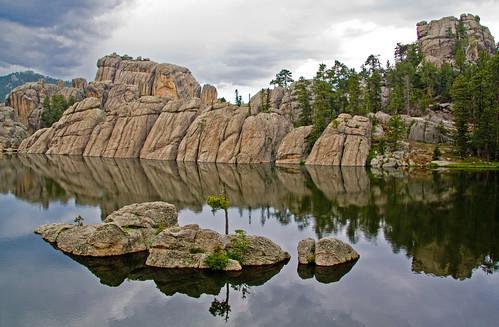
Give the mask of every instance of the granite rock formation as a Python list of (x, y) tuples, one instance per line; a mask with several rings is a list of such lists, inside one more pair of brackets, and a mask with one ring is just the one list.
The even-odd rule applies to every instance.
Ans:
[[(185, 268), (206, 269), (210, 268), (206, 263), (207, 258), (216, 251), (233, 249), (242, 235), (223, 235), (208, 229), (202, 229), (197, 225), (178, 226), (177, 211), (175, 206), (164, 202), (147, 202), (128, 205), (110, 214), (102, 224), (49, 224), (40, 226), (35, 232), (64, 252), (73, 255), (91, 257), (108, 257), (148, 251), (146, 265), (153, 267), (166, 268)], [(239, 261), (230, 259), (224, 270), (233, 271), (241, 270), (243, 266), (260, 266), (271, 265), (285, 261), (289, 258), (289, 254), (285, 252), (277, 245), (265, 237), (244, 235), (247, 246), (240, 255)]]
[(20, 123), (17, 113), (13, 108), (6, 106), (0, 105), (0, 152), (4, 151), (13, 150), (17, 150), (20, 144), (28, 135), (27, 129), (24, 125)]
[(487, 27), (481, 25), (479, 17), (468, 14), (462, 14), (460, 18), (452, 17), (447, 17), (429, 22), (424, 21), (417, 24), (418, 43), (426, 60), (439, 66), (445, 63), (455, 64), (455, 48), (459, 35), (460, 25), (464, 29), (465, 35), (468, 44), (465, 49), (465, 56), (468, 61), (473, 62), (477, 60), (481, 51), (484, 51), (494, 55), (496, 48), (496, 44), (494, 38)]
[(303, 126), (294, 129), (285, 136), (280, 145), (277, 152), (276, 164), (299, 164), (305, 161), (308, 155), (308, 146), (306, 141), (308, 137), (312, 131), (313, 126)]
[(371, 143), (371, 134), (372, 124), (368, 118), (361, 116), (352, 116), (348, 114), (340, 114), (337, 118), (330, 123), (321, 136), (314, 145), (311, 152), (306, 161), (306, 165), (322, 165), (345, 166), (365, 166)]
[(19, 117), (20, 122), (26, 126), (31, 132), (36, 131), (42, 127), (41, 117), (43, 110), (43, 106), (42, 105), (45, 97), (51, 97), (55, 95), (61, 95), (67, 100), (73, 97), (77, 101), (82, 100), (86, 95), (85, 87), (87, 83), (85, 79), (80, 78), (72, 80), (72, 87), (66, 87), (62, 81), (62, 83), (54, 84), (45, 83), (44, 81), (27, 83), (12, 90), (8, 96), (6, 102), (7, 105), (15, 109)]

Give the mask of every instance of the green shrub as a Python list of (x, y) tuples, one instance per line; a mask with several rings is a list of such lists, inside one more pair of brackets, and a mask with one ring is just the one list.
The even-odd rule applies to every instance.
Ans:
[(205, 262), (209, 269), (214, 270), (224, 270), (226, 267), (228, 263), (229, 258), (225, 250), (224, 250), (219, 247), (215, 249), (215, 251), (206, 258)]
[(249, 247), (250, 244), (248, 239), (247, 239), (245, 231), (241, 230), (235, 230), (236, 235), (232, 238), (231, 242), (231, 246), (230, 250), (227, 251), (227, 254), (230, 259), (236, 260), (241, 263), (242, 263), (243, 257), (245, 253)]
[(432, 159), (435, 160), (439, 160), (441, 156), (441, 152), (439, 146), (437, 145), (434, 150), (433, 153)]
[(84, 218), (81, 216), (79, 215), (75, 217), (74, 220), (73, 220), (76, 226), (83, 226), (83, 224)]

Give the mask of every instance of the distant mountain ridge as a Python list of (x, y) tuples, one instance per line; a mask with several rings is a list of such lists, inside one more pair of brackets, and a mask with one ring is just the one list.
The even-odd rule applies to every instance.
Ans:
[[(60, 79), (40, 74), (33, 71), (24, 71), (22, 72), (16, 72), (8, 74), (9, 75), (0, 76), (0, 102), (4, 102), (7, 95), (15, 88), (29, 82), (36, 82), (42, 79), (47, 83), (56, 84)], [(65, 81), (66, 86), (70, 86), (71, 82)]]

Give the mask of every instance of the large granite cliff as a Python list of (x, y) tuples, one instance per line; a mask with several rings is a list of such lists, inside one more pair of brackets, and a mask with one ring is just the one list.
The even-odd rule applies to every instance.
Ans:
[[(278, 88), (271, 90), (272, 106), (263, 112), (256, 100), (252, 101), (252, 105), (239, 107), (218, 101), (216, 88), (210, 85), (200, 86), (187, 68), (169, 64), (159, 64), (148, 60), (124, 58), (114, 54), (100, 59), (97, 64), (98, 68), (95, 81), (84, 87), (86, 97), (65, 111), (61, 119), (51, 127), (38, 130), (20, 145), (18, 152), (128, 158), (138, 157), (146, 159), (230, 163), (258, 163), (267, 162), (298, 163), (306, 159), (305, 137), (311, 129), (293, 130), (293, 119), (298, 113), (293, 88), (287, 89)], [(362, 141), (354, 147), (349, 145), (349, 129), (343, 129), (335, 133), (345, 136), (336, 138), (334, 142), (327, 142), (328, 134), (323, 136), (325, 146), (335, 145), (343, 160), (330, 163), (327, 158), (315, 158), (310, 164), (328, 164), (350, 166), (363, 166), (366, 161), (370, 143), (370, 122), (366, 119), (362, 124)], [(345, 116), (343, 121), (356, 125), (360, 118)], [(281, 146), (285, 138), (294, 148), (287, 150)], [(362, 147), (360, 154), (350, 153), (357, 150)]]
[(460, 18), (452, 17), (447, 17), (429, 22), (423, 21), (417, 24), (417, 41), (424, 57), (430, 62), (439, 66), (444, 63), (455, 64), (456, 45), (462, 38), (466, 59), (472, 63), (478, 59), (480, 52), (484, 51), (492, 54), (496, 53), (496, 44), (494, 38), (487, 27), (480, 25), (480, 17), (468, 14), (462, 14)]

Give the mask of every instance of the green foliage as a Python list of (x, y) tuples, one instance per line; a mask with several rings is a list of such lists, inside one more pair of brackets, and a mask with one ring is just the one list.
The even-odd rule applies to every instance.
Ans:
[(468, 81), (465, 76), (462, 75), (457, 77), (452, 87), (451, 93), (454, 101), (454, 113), (456, 132), (454, 137), (459, 153), (463, 157), (468, 151), (468, 147), (469, 137), (468, 130), (470, 115), (469, 111), (471, 103), (471, 98)]
[(235, 93), (235, 102), (236, 106), (240, 107), (242, 104), (242, 96), (238, 94), (240, 93), (238, 91), (236, 88)]
[(230, 204), (230, 202), (229, 202), (224, 194), (219, 194), (221, 195), (212, 195), (208, 196), (207, 200), (207, 204), (211, 207), (213, 214), (217, 213), (215, 212), (221, 209), (225, 211), (229, 208)]
[(221, 103), (227, 103), (227, 99), (226, 101), (225, 97), (222, 97), (217, 100)]
[(76, 226), (83, 226), (83, 224), (84, 218), (81, 216), (80, 215), (76, 216), (73, 220), (73, 222), (74, 222)]
[(432, 159), (433, 160), (440, 160), (441, 155), (441, 151), (438, 145), (437, 145), (434, 150), (433, 152)]
[(286, 69), (282, 69), (279, 73), (276, 74), (276, 78), (271, 81), (270, 85), (276, 86), (283, 87), (287, 88), (289, 84), (290, 84), (295, 81), (293, 80), (291, 71), (290, 71)]
[(296, 93), (301, 110), (298, 121), (298, 126), (307, 126), (312, 124), (312, 107), (310, 101), (310, 93), (308, 89), (309, 82), (302, 77), (301, 76), (299, 80), (296, 84)]
[(388, 145), (389, 145), (391, 149), (397, 149), (399, 142), (403, 137), (404, 136), (406, 131), (406, 127), (404, 122), (399, 115), (393, 115), (388, 122), (388, 129), (386, 137), (386, 141)]
[(242, 264), (244, 254), (245, 254), (250, 244), (248, 239), (247, 238), (245, 231), (241, 230), (236, 230), (235, 233), (236, 233), (234, 237), (232, 237), (231, 242), (231, 246), (229, 250), (227, 252), (228, 257), (231, 259), (239, 261)]
[(271, 92), (269, 88), (265, 89), (262, 88), (260, 94), (261, 106), (261, 112), (269, 112), (270, 110), (271, 105), (270, 104), (270, 92)]
[(213, 253), (208, 256), (205, 260), (206, 265), (207, 265), (210, 270), (224, 270), (227, 266), (229, 258), (229, 257), (226, 251), (219, 247), (217, 247)]
[(45, 127), (50, 127), (56, 122), (60, 119), (65, 110), (75, 103), (76, 99), (72, 96), (67, 102), (63, 95), (53, 95), (50, 99), (46, 96), (43, 101), (43, 110), (41, 119)]
[(454, 104), (454, 113), (456, 129), (455, 140), (459, 154), (463, 157), (468, 154), (473, 154), (488, 160), (497, 160), (499, 154), (499, 56), (497, 55), (491, 57), (487, 55), (482, 55), (476, 65), (470, 65), (466, 68), (466, 72), (458, 76), (453, 84), (451, 92)]

